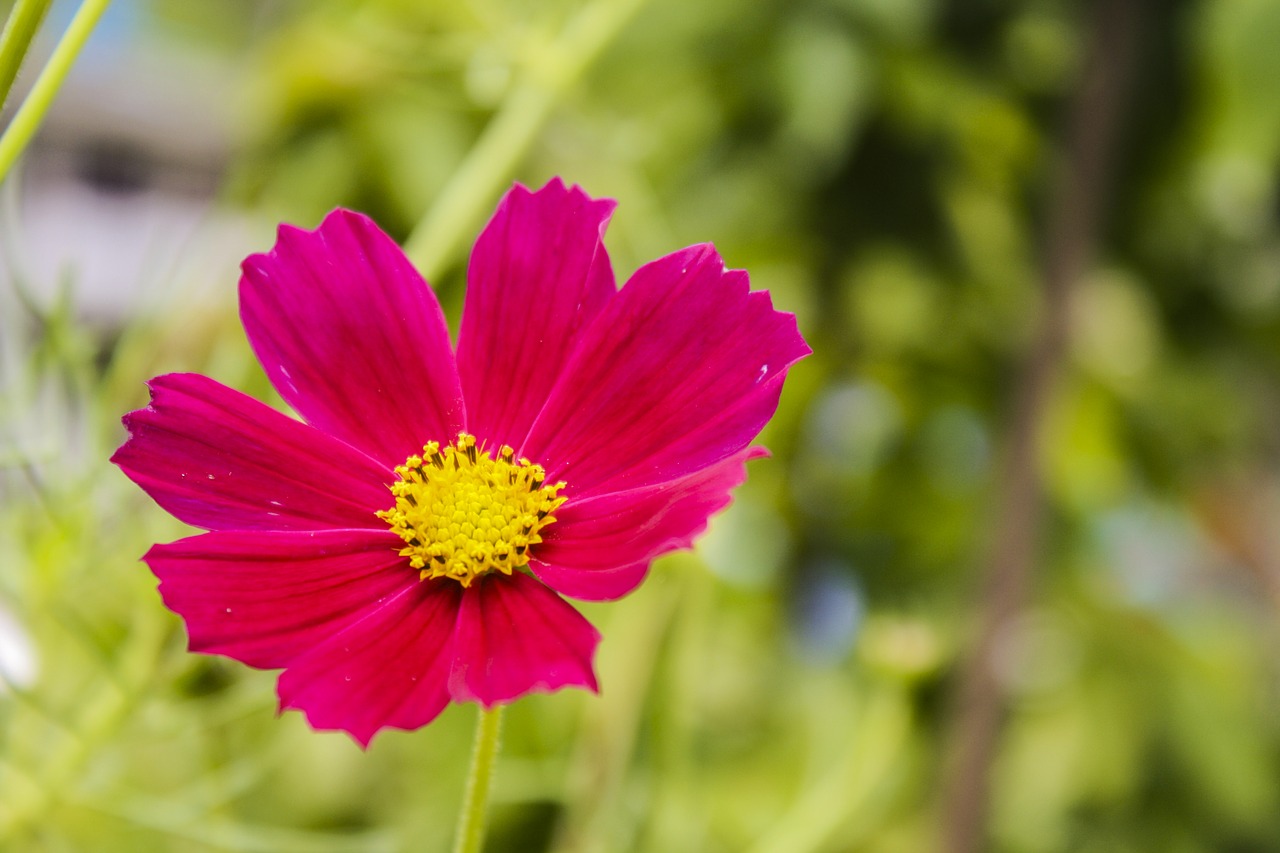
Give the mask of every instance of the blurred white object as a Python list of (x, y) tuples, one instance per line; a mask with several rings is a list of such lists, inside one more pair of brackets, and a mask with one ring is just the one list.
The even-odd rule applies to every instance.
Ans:
[(0, 606), (0, 695), (9, 692), (10, 686), (25, 688), (34, 684), (38, 671), (34, 647), (24, 629), (6, 609)]

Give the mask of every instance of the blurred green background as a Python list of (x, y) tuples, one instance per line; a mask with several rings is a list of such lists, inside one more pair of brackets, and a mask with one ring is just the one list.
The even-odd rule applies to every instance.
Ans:
[[(145, 403), (143, 380), (161, 371), (198, 371), (277, 403), (249, 352), (235, 314), (236, 265), (284, 219), (310, 228), (336, 204), (363, 209), (413, 249), (457, 326), (469, 243), (511, 179), (538, 186), (553, 174), (620, 203), (607, 239), (620, 280), (643, 261), (706, 239), (797, 317), (816, 354), (795, 369), (748, 482), (696, 551), (659, 560), (644, 587), (620, 603), (583, 608), (602, 631), (599, 697), (573, 691), (521, 700), (507, 713), (488, 851), (875, 851), (1280, 851), (1280, 102), (1280, 4), (1270, 0), (852, 0), (519, 2), (515, 0), (115, 0), (24, 164), (0, 193), (0, 849), (17, 851), (447, 851), (464, 781), (475, 711), (456, 707), (418, 733), (383, 732), (365, 754), (342, 734), (312, 734), (298, 714), (274, 717), (274, 674), (187, 653), (181, 622), (162, 607), (140, 553), (187, 533), (105, 461), (123, 438), (119, 415)], [(56, 3), (46, 28), (45, 54), (74, 6)]]

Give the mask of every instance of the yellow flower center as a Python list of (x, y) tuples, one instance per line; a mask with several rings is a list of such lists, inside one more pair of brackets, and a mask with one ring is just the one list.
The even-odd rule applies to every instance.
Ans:
[(477, 448), (475, 436), (461, 432), (455, 442), (442, 448), (434, 441), (424, 445), (422, 456), (412, 456), (395, 469), (400, 479), (390, 487), (396, 501), (394, 508), (376, 513), (408, 544), (399, 553), (410, 558), (410, 565), (420, 571), (420, 579), (449, 577), (467, 587), (476, 577), (495, 570), (508, 575), (529, 563), (529, 548), (542, 540), (538, 531), (556, 520), (552, 514), (566, 499), (557, 495), (566, 483), (545, 486), (545, 469), (523, 458), (514, 461), (514, 449), (503, 444), (496, 458)]

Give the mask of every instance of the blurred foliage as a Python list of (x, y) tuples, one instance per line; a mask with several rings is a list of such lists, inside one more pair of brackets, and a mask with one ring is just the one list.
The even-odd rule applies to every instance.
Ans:
[[(1062, 155), (1064, 113), (1086, 53), (1087, 7), (1061, 0), (810, 0), (757, 2), (649, 0), (564, 97), (513, 176), (534, 185), (555, 174), (621, 201), (608, 241), (620, 278), (644, 260), (708, 238), (799, 321), (816, 354), (794, 372), (765, 442), (772, 450), (695, 553), (662, 560), (640, 592), (617, 604), (585, 609), (603, 631), (600, 698), (569, 693), (520, 701), (508, 716), (489, 851), (920, 851), (936, 847), (951, 685), (980, 607), (977, 580), (1001, 521), (991, 513), (1013, 379), (1033, 329), (1050, 174)], [(1266, 851), (1280, 849), (1280, 731), (1276, 616), (1280, 591), (1280, 5), (1268, 0), (1175, 0), (1148, 4), (1098, 251), (1071, 304), (1070, 362), (1050, 404), (1040, 461), (1052, 518), (1031, 608), (1002, 642), (998, 677), (1013, 699), (994, 767), (991, 851)], [(223, 301), (210, 313), (168, 305), (107, 336), (75, 311), (74, 288), (52, 310), (3, 294), (3, 391), (0, 395), (0, 608), (28, 637), (39, 675), (0, 660), (13, 685), (0, 699), (0, 848), (19, 850), (447, 850), (462, 785), (473, 714), (455, 708), (423, 732), (382, 734), (365, 755), (343, 736), (311, 734), (297, 714), (273, 717), (273, 676), (185, 653), (181, 623), (162, 608), (137, 554), (184, 533), (104, 461), (121, 438), (117, 416), (143, 402), (142, 379), (163, 370), (199, 370), (264, 397), (270, 394), (235, 325), (232, 273), (222, 272)], [(519, 84), (546, 74), (546, 47), (581, 11), (574, 2), (387, 0), (205, 4), (156, 0), (142, 7), (156, 39), (195, 44), (237, 69), (240, 145), (226, 182), (225, 205), (310, 226), (338, 203), (366, 210), (400, 238), (410, 234)], [(464, 257), (434, 283), (456, 324)]]

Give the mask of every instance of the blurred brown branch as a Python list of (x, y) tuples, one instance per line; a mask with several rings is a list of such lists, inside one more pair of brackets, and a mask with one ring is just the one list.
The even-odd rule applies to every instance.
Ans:
[(1007, 698), (992, 665), (1011, 624), (1028, 600), (1039, 552), (1043, 508), (1037, 449), (1042, 422), (1065, 356), (1071, 291), (1088, 266), (1095, 250), (1116, 136), (1140, 27), (1141, 0), (1095, 2), (1088, 37), (1088, 56), (1067, 118), (1065, 150), (1049, 196), (1044, 245), (1044, 274), (1037, 333), (1022, 365), (1011, 412), (1002, 480), (998, 492), (991, 557), (983, 583), (977, 636), (957, 684), (950, 740), (950, 759), (943, 789), (942, 846), (951, 853), (974, 853), (985, 846), (989, 778)]

